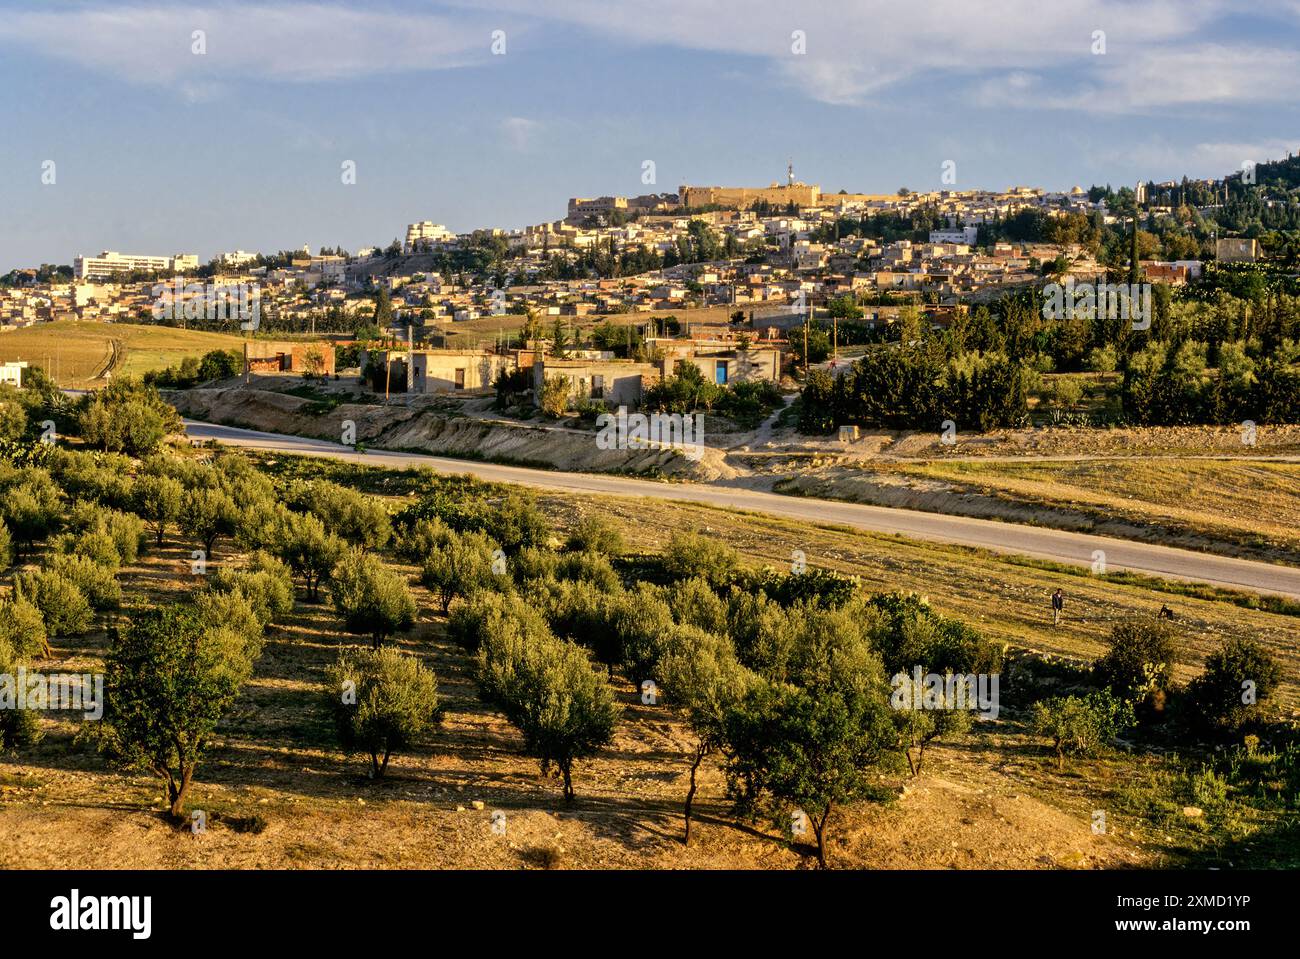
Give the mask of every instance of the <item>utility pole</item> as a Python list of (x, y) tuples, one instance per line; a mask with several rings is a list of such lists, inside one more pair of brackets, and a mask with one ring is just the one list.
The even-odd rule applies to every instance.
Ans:
[(805, 377), (807, 378), (809, 370), (809, 319), (811, 308), (810, 303), (809, 312), (805, 312), (803, 330), (803, 337), (804, 343), (803, 347), (804, 357)]

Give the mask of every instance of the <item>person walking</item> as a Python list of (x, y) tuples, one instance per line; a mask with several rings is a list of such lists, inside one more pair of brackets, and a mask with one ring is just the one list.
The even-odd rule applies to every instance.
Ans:
[(1057, 626), (1063, 611), (1064, 598), (1062, 589), (1058, 587), (1051, 597), (1051, 602), (1053, 621), (1053, 626)]

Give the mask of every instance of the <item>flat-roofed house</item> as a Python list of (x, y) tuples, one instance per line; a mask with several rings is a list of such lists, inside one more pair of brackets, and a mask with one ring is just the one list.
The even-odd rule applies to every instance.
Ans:
[(335, 351), (333, 343), (326, 341), (295, 341), (285, 342), (253, 340), (246, 342), (246, 361), (250, 372), (287, 372), (306, 373), (318, 376), (332, 376), (335, 372)]
[(586, 358), (561, 359), (553, 355), (534, 359), (532, 366), (533, 372), (534, 394), (539, 405), (544, 382), (558, 375), (570, 381), (570, 396), (579, 400), (603, 401), (607, 406), (639, 406), (645, 389), (660, 381), (661, 372), (657, 364), (636, 362), (629, 360)]
[(695, 366), (707, 382), (722, 386), (737, 382), (764, 380), (774, 383), (780, 381), (781, 363), (781, 349), (753, 342), (744, 350), (735, 340), (706, 342), (665, 339), (648, 340), (648, 346), (662, 350), (664, 357), (662, 372), (665, 376), (678, 374), (684, 363)]
[(518, 367), (515, 355), (505, 355), (483, 350), (459, 350), (427, 349), (412, 351), (411, 356), (411, 390), (417, 393), (437, 393), (490, 390), (500, 371), (512, 372)]

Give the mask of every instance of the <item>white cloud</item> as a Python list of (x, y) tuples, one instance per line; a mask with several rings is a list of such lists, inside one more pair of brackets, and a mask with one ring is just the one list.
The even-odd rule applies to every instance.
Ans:
[(1188, 108), (1293, 102), (1300, 97), (1300, 52), (1247, 46), (1196, 45), (1179, 49), (1142, 50), (1122, 59), (1099, 58), (1095, 69), (1064, 79), (1018, 71), (986, 79), (973, 88), (971, 100), (985, 107), (1022, 107), (1118, 114), (1123, 113), (1153, 113)]
[(1223, 142), (1205, 142), (1182, 146), (1159, 140), (1101, 152), (1098, 159), (1109, 165), (1123, 165), (1142, 169), (1150, 179), (1158, 181), (1171, 178), (1221, 176), (1229, 172), (1241, 170), (1245, 162), (1259, 163), (1284, 157), (1289, 152), (1295, 152), (1300, 143), (1271, 138), (1257, 141)]
[[(1029, 73), (1082, 66), (1095, 59), (1091, 52), (1094, 30), (1105, 30), (1111, 56), (1190, 42), (1203, 28), (1234, 8), (1232, 0), (1002, 0), (994, 5), (961, 0), (926, 0), (908, 3), (887, 0), (807, 0), (798, 4), (759, 3), (754, 0), (657, 0), (653, 3), (600, 0), (548, 0), (544, 7), (525, 0), (474, 0), (476, 10), (484, 5), (568, 23), (627, 43), (659, 45), (749, 56), (766, 60), (780, 76), (817, 100), (835, 104), (861, 104), (909, 78), (950, 76), (957, 93), (973, 78), (992, 73)], [(806, 36), (806, 54), (792, 52), (791, 33), (799, 29)]]
[[(391, 73), (452, 68), (485, 60), (489, 54), (489, 30), (445, 16), (347, 8), (331, 4), (293, 3), (281, 6), (244, 4), (180, 7), (153, 5), (47, 8), (10, 11), (0, 21), (0, 44), (16, 44), (43, 54), (100, 70), (136, 83), (170, 86), (189, 99), (207, 99), (227, 81), (257, 78), (294, 82), (341, 80)], [(195, 30), (206, 31), (206, 55), (191, 52)]]
[[(1300, 91), (1300, 55), (1285, 35), (1272, 40), (1266, 26), (1300, 19), (1300, 0), (998, 0), (991, 4), (962, 0), (802, 0), (798, 4), (762, 0), (533, 0), (450, 0), (454, 9), (377, 8), (304, 0), (282, 4), (253, 1), (175, 7), (146, 2), (121, 7), (96, 3), (11, 10), (0, 22), (0, 45), (17, 45), (136, 82), (168, 87), (190, 100), (211, 99), (232, 81), (249, 78), (296, 82), (339, 80), (468, 66), (489, 61), (492, 29), (507, 29), (513, 53), (546, 55), (545, 48), (514, 45), (535, 26), (585, 31), (610, 44), (664, 47), (747, 58), (769, 69), (773, 78), (825, 103), (850, 106), (895, 99), (910, 80), (928, 81), (925, 96), (945, 95), (988, 107), (1028, 107), (1108, 113), (1146, 113), (1169, 108), (1227, 104), (1292, 102)], [(1252, 41), (1218, 39), (1246, 14), (1259, 26)], [(190, 53), (191, 32), (207, 30), (207, 56)], [(1106, 32), (1108, 54), (1091, 54), (1095, 30)], [(806, 36), (806, 53), (793, 52), (792, 32)]]
[(513, 150), (520, 152), (527, 152), (531, 150), (535, 143), (536, 138), (542, 128), (541, 124), (537, 121), (521, 117), (508, 117), (501, 122), (500, 131), (507, 145)]

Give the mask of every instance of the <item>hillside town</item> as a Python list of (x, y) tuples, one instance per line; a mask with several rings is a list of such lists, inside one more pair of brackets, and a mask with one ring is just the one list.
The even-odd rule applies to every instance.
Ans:
[[(157, 280), (179, 274), (222, 285), (257, 284), (263, 311), (273, 313), (287, 329), (327, 329), (327, 316), (370, 306), (365, 296), (385, 286), (398, 314), (417, 314), (417, 325), (438, 329), (475, 319), (534, 311), (543, 317), (582, 317), (734, 306), (763, 326), (789, 326), (789, 316), (847, 295), (863, 305), (890, 304), (894, 309), (868, 310), (867, 323), (890, 322), (899, 302), (914, 301), (938, 317), (960, 302), (978, 301), (1036, 280), (1044, 264), (1065, 256), (1070, 274), (1094, 277), (1102, 268), (1080, 243), (988, 242), (986, 229), (1029, 209), (1055, 219), (1076, 213), (1108, 226), (1123, 220), (1078, 187), (1066, 193), (1018, 186), (1007, 190), (880, 194), (827, 193), (795, 179), (791, 170), (787, 183), (758, 188), (682, 186), (677, 194), (570, 198), (565, 218), (509, 231), (495, 229), (456, 234), (431, 221), (414, 222), (388, 247), (312, 252), (309, 246), (272, 258), (240, 250), (217, 255), (202, 270), (196, 254), (126, 255), (111, 251), (76, 256), (72, 271), (15, 270), (0, 291), (0, 326), (8, 330), (50, 320), (152, 321)], [(883, 218), (908, 224), (931, 223), (925, 241), (836, 235), (845, 219)], [(1200, 260), (1154, 261), (1143, 263), (1151, 275), (1176, 284), (1200, 273)], [(1254, 241), (1241, 241), (1242, 249), (1225, 249), (1222, 255), (1251, 260)], [(1150, 215), (1170, 212), (1156, 202)]]

